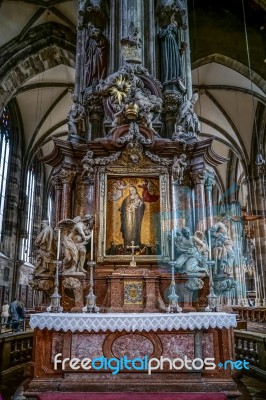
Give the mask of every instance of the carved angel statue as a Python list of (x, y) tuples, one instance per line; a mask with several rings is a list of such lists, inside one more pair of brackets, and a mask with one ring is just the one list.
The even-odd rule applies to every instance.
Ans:
[(87, 272), (84, 268), (86, 257), (86, 246), (89, 242), (91, 238), (92, 229), (93, 225), (93, 216), (87, 214), (83, 219), (77, 218), (79, 219), (74, 219), (75, 224), (69, 237), (75, 244), (77, 251), (78, 259), (76, 269), (77, 272)]
[(72, 135), (78, 135), (78, 124), (85, 116), (85, 110), (83, 106), (78, 101), (74, 101), (74, 103), (71, 108), (68, 115), (68, 126), (69, 134)]
[(198, 100), (198, 93), (195, 93), (191, 96), (193, 97), (189, 100), (185, 100), (180, 109), (178, 125), (182, 126), (183, 133), (184, 131), (186, 135), (187, 136), (195, 136), (199, 134), (200, 132), (200, 125), (197, 114), (195, 113), (194, 108), (195, 105)]
[(88, 150), (85, 156), (82, 160), (81, 162), (83, 166), (83, 172), (81, 176), (82, 178), (86, 176), (90, 179), (93, 179), (94, 169), (95, 162), (93, 159), (93, 152), (90, 150)]
[(189, 228), (185, 227), (176, 235), (175, 240), (175, 246), (177, 250), (179, 255), (175, 261), (177, 270), (184, 270), (188, 273), (197, 272), (203, 272), (208, 274), (208, 272), (204, 265), (204, 261), (202, 258), (202, 254), (206, 249), (206, 245), (199, 237), (195, 235), (191, 235)]
[(174, 178), (175, 183), (181, 184), (183, 182), (184, 176), (184, 171), (189, 162), (186, 161), (186, 157), (187, 158), (185, 154), (181, 154), (180, 157), (175, 156), (172, 168), (173, 180)]
[(38, 248), (37, 253), (37, 260), (36, 265), (35, 274), (47, 273), (51, 276), (54, 272), (55, 266), (53, 262), (56, 257), (56, 248), (54, 240), (54, 233), (53, 229), (49, 224), (49, 220), (43, 220), (41, 224), (43, 229), (42, 230), (37, 237), (35, 241), (35, 246)]
[(75, 217), (73, 220), (67, 219), (60, 221), (58, 225), (60, 227), (62, 234), (62, 243), (64, 256), (63, 259), (63, 274), (74, 274), (77, 272), (86, 272), (84, 266), (86, 259), (86, 246), (89, 242), (91, 238), (91, 234), (93, 225), (93, 217), (90, 215), (86, 215), (83, 219), (79, 216)]

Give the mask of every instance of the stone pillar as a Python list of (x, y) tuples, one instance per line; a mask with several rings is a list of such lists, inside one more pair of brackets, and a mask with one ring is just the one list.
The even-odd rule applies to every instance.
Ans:
[(213, 218), (213, 211), (212, 192), (213, 188), (215, 184), (215, 181), (213, 177), (209, 176), (206, 178), (205, 185), (205, 193), (206, 213), (206, 221), (208, 232), (208, 238), (207, 236), (209, 246), (211, 249), (211, 238), (209, 229), (213, 226), (214, 223)]
[(76, 173), (75, 171), (63, 168), (60, 173), (59, 176), (61, 179), (63, 187), (62, 186), (62, 191), (61, 212), (61, 219), (65, 219), (69, 218), (71, 219), (73, 217), (72, 212), (73, 212), (72, 203), (72, 187)]
[(81, 176), (81, 172), (79, 172), (75, 182), (74, 209), (73, 214), (74, 218), (76, 216), (81, 216), (81, 217), (85, 215), (83, 204), (84, 199), (85, 195), (85, 182), (83, 181)]
[[(265, 279), (266, 273), (265, 262), (264, 262), (266, 255), (266, 229), (265, 222), (264, 218), (263, 218), (254, 222), (255, 234), (255, 248), (256, 262), (257, 292), (257, 303), (256, 305), (260, 306), (261, 304), (266, 305)], [(265, 216), (265, 195), (266, 191), (265, 178), (265, 165), (259, 165), (254, 172), (253, 183), (254, 192), (253, 205), (253, 213), (257, 215)]]
[(53, 216), (54, 218), (53, 222), (53, 226), (56, 226), (58, 222), (63, 218), (61, 218), (61, 214), (62, 194), (62, 183), (60, 177), (57, 175), (52, 178), (52, 183), (55, 189), (55, 208)]
[(86, 94), (85, 103), (86, 108), (87, 107), (88, 111), (90, 126), (90, 130), (89, 135), (87, 135), (86, 139), (91, 141), (97, 138), (102, 137), (103, 133), (103, 120), (104, 114), (103, 107), (102, 98), (99, 94), (94, 92), (89, 92), (91, 93)]
[(195, 204), (195, 231), (199, 230), (199, 231), (203, 232), (207, 229), (206, 212), (205, 194), (205, 190), (204, 186), (206, 177), (205, 176), (205, 171), (197, 171), (189, 173), (194, 186)]

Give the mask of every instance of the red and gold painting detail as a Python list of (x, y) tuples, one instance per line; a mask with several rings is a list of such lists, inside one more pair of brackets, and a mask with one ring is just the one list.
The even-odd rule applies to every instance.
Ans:
[(159, 178), (127, 177), (115, 177), (107, 179), (107, 204), (106, 227), (106, 255), (118, 255), (129, 254), (132, 241), (138, 248), (135, 253), (137, 255), (157, 255), (161, 254), (160, 209), (160, 187)]

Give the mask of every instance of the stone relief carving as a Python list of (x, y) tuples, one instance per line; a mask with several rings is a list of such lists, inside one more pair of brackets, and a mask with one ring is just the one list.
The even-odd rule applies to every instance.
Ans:
[(172, 160), (168, 159), (169, 158), (164, 158), (160, 157), (156, 154), (152, 153), (151, 152), (147, 150), (146, 152), (145, 150), (145, 154), (149, 159), (155, 163), (165, 166), (168, 166), (172, 164)]
[(93, 151), (89, 150), (88, 150), (85, 156), (82, 160), (81, 163), (83, 167), (83, 171), (81, 176), (82, 178), (86, 178), (90, 181), (93, 182), (94, 172), (94, 166), (104, 166), (109, 164), (118, 160), (121, 154), (121, 152), (116, 152), (111, 154), (110, 156), (93, 158)]
[(117, 144), (124, 144), (129, 142), (136, 141), (144, 145), (148, 145), (152, 143), (152, 140), (146, 138), (140, 133), (138, 124), (135, 122), (131, 122), (129, 127), (128, 134), (124, 135), (126, 136), (119, 137), (116, 141)]

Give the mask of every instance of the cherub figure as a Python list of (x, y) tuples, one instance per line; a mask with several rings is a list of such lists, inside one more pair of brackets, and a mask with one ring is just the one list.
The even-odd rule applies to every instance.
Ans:
[(74, 102), (68, 114), (68, 126), (69, 134), (72, 135), (77, 135), (78, 133), (78, 123), (84, 118), (85, 114), (85, 110), (83, 106), (78, 101), (74, 99)]
[(176, 183), (180, 184), (183, 182), (184, 176), (184, 171), (188, 163), (187, 164), (186, 158), (187, 158), (185, 154), (181, 154), (180, 157), (176, 156), (174, 157), (174, 161), (172, 166), (172, 170), (173, 178)]
[(89, 179), (91, 179), (93, 178), (94, 170), (94, 166), (95, 162), (92, 157), (93, 157), (93, 152), (90, 150), (88, 150), (85, 156), (82, 160), (81, 162), (83, 166), (83, 172), (81, 176), (83, 179), (86, 175)]

